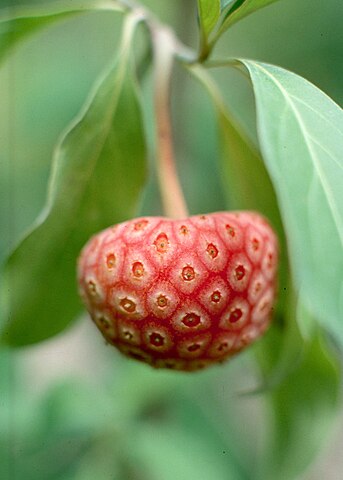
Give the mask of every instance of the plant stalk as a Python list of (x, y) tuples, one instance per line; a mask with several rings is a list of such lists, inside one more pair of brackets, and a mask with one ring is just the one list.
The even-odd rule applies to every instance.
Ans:
[(154, 103), (155, 108), (156, 130), (156, 146), (158, 173), (159, 182), (163, 205), (165, 215), (171, 218), (185, 218), (188, 214), (187, 207), (178, 176), (175, 162), (172, 136), (172, 130), (170, 108), (170, 82), (175, 52), (175, 40), (171, 31), (165, 27), (160, 27), (152, 31), (153, 44), (154, 50), (155, 74)]

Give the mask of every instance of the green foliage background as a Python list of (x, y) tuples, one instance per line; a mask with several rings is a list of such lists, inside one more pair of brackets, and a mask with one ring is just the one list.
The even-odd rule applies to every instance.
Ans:
[[(0, 419), (0, 479), (111, 479), (115, 480), (224, 479), (314, 479), (324, 477), (307, 468), (321, 448), (333, 419), (338, 419), (340, 383), (337, 360), (333, 346), (314, 324), (314, 320), (304, 305), (292, 306), (283, 320), (289, 327), (278, 324), (257, 347), (226, 365), (193, 376), (152, 371), (147, 367), (129, 362), (105, 347), (87, 318), (83, 317), (58, 336), (39, 345), (16, 350), (2, 347), (0, 357), (0, 381), (2, 400)], [(0, 69), (0, 161), (1, 262), (33, 223), (44, 206), (54, 147), (61, 133), (79, 112), (100, 72), (112, 61), (120, 40), (122, 17), (114, 13), (92, 12), (67, 18), (29, 37), (8, 54)], [(342, 103), (343, 46), (340, 24), (343, 12), (341, 0), (289, 1), (276, 2), (239, 22), (222, 37), (215, 50), (218, 57), (251, 58), (282, 66), (310, 80), (338, 103)], [(237, 173), (234, 166), (224, 160), (242, 140), (222, 116), (217, 123), (217, 109), (189, 73), (177, 66), (173, 82), (173, 113), (178, 164), (185, 193), (191, 213), (250, 207), (227, 179)], [(245, 158), (249, 169), (258, 159), (254, 101), (250, 85), (233, 69), (217, 69), (213, 74), (233, 115), (245, 129), (253, 145)], [(184, 42), (197, 47), (196, 1), (147, 0), (143, 2), (173, 28)], [(156, 184), (152, 175), (137, 209), (144, 213), (159, 214), (161, 210)], [(150, 90), (151, 72), (148, 68), (144, 75), (143, 88), (144, 115), (149, 126), (151, 117)], [(303, 327), (312, 340), (304, 343), (291, 318), (300, 308)], [(16, 344), (29, 343), (30, 332), (21, 330), (20, 324), (12, 333)], [(117, 222), (133, 214), (137, 202), (133, 199), (130, 212), (116, 212)], [(1, 8), (40, 3), (0, 1)], [(11, 34), (1, 26), (0, 31), (0, 50)], [(48, 269), (51, 256), (48, 249), (40, 260)], [(325, 478), (337, 478), (340, 465), (329, 474), (325, 467)], [(42, 311), (49, 316), (49, 298), (42, 300)], [(19, 260), (24, 269), (31, 267), (24, 254)], [(82, 234), (86, 237), (97, 227), (95, 222)], [(32, 277), (31, 296), (35, 293), (36, 280)], [(282, 291), (280, 303), (291, 301)], [(136, 168), (126, 164), (128, 176)], [(20, 273), (15, 269), (14, 275), (20, 286)], [(133, 183), (143, 182), (143, 171)], [(148, 135), (152, 144), (152, 132), (148, 129)], [(137, 58), (145, 51), (138, 49)], [(54, 322), (55, 308), (50, 317)]]

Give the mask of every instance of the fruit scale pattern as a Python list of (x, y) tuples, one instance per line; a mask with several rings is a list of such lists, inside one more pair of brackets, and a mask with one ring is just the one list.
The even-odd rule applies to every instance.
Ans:
[(90, 239), (82, 251), (78, 263), (78, 278), (80, 294), (93, 320), (107, 341), (128, 356), (147, 363), (154, 367), (188, 371), (197, 370), (228, 359), (250, 345), (264, 333), (270, 323), (275, 299), (278, 249), (277, 239), (271, 227), (263, 217), (253, 212), (222, 212), (195, 216), (182, 220), (173, 220), (161, 217), (147, 217), (131, 220), (106, 229)]

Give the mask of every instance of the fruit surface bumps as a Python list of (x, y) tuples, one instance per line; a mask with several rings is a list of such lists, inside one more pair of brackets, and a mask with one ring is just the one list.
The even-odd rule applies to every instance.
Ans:
[(124, 354), (159, 368), (169, 368), (179, 370), (196, 370), (229, 358), (248, 346), (262, 335), (270, 323), (275, 296), (277, 261), (277, 238), (264, 218), (254, 212), (233, 212), (200, 215), (181, 220), (173, 220), (161, 217), (144, 217), (125, 222), (109, 228), (90, 239), (82, 251), (78, 263), (78, 277), (80, 294), (93, 320), (107, 341), (118, 348)]

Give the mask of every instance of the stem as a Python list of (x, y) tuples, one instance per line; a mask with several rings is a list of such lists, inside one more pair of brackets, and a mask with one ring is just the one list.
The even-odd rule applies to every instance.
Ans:
[(220, 59), (222, 58), (217, 58), (215, 59), (206, 61), (203, 65), (207, 68), (217, 68), (229, 66), (238, 67), (243, 67), (242, 63), (237, 59), (233, 58), (226, 58)]
[(145, 22), (152, 35), (163, 29), (169, 32), (170, 42), (174, 47), (174, 56), (183, 63), (187, 65), (197, 63), (198, 59), (197, 53), (181, 42), (164, 24), (160, 23), (156, 17), (146, 8), (134, 0), (113, 0), (113, 4), (121, 7), (125, 12), (136, 12), (142, 16), (142, 21)]
[(155, 69), (154, 70), (154, 99), (156, 126), (156, 142), (157, 170), (164, 212), (169, 218), (183, 218), (189, 215), (178, 176), (174, 157), (170, 108), (170, 79), (173, 65), (174, 57), (187, 64), (192, 64), (197, 60), (194, 52), (179, 41), (170, 29), (158, 21), (149, 11), (133, 0), (118, 0), (119, 3), (129, 11), (137, 13), (150, 31), (153, 44)]
[(175, 39), (171, 32), (166, 27), (160, 27), (152, 31), (155, 60), (155, 87), (154, 92), (157, 144), (157, 155), (158, 175), (164, 211), (167, 216), (173, 218), (185, 218), (188, 214), (187, 208), (177, 173), (174, 156), (172, 136), (172, 131), (170, 109), (170, 80), (175, 52)]
[(188, 71), (204, 85), (204, 86), (210, 94), (214, 102), (218, 109), (221, 113), (225, 113), (226, 108), (225, 106), (225, 102), (215, 82), (211, 76), (205, 68), (199, 64), (196, 64), (188, 67)]

